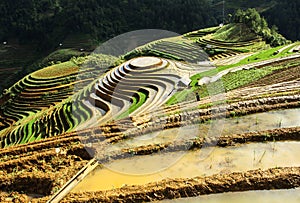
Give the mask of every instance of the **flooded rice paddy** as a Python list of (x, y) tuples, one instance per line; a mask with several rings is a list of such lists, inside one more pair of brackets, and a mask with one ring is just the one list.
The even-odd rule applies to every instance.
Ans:
[(228, 193), (217, 194), (198, 196), (200, 197), (187, 198), (172, 200), (167, 200), (161, 201), (158, 203), (187, 203), (185, 202), (194, 203), (230, 203), (251, 203), (255, 202), (264, 203), (280, 203), (284, 202), (291, 203), (299, 203), (300, 201), (300, 188), (296, 188), (298, 189), (282, 190), (268, 190), (252, 191)]
[[(130, 158), (119, 160), (113, 162), (97, 168), (86, 177), (74, 190), (77, 191), (88, 191), (107, 190), (121, 187), (124, 185), (144, 184), (157, 181), (168, 178), (191, 178), (197, 176), (207, 176), (219, 173), (225, 173), (245, 171), (259, 168), (266, 169), (276, 167), (300, 166), (300, 142), (273, 142), (269, 143), (252, 143), (239, 146), (223, 148), (215, 147), (209, 154), (205, 152), (206, 149), (168, 153), (164, 154), (157, 154), (146, 156), (134, 156)], [(204, 158), (203, 154), (207, 155)]]
[[(92, 172), (79, 184), (73, 190), (73, 192), (84, 191), (92, 191), (107, 190), (121, 187), (125, 185), (140, 185), (169, 178), (190, 178), (198, 176), (207, 176), (220, 173), (226, 173), (246, 171), (254, 169), (266, 169), (276, 167), (300, 166), (300, 142), (292, 142), (287, 142), (252, 143), (230, 147), (223, 148), (217, 147), (205, 147), (199, 150), (174, 152), (170, 153), (160, 153), (144, 156), (131, 156), (125, 159), (117, 160), (107, 164), (99, 166)], [(300, 126), (300, 109), (288, 109), (250, 115), (228, 119), (224, 119), (224, 124), (222, 130), (222, 134), (233, 134), (265, 130)], [(209, 133), (210, 128), (216, 128), (221, 126), (206, 123), (178, 129), (171, 129), (165, 130), (159, 133), (154, 133), (131, 139), (113, 145), (111, 149), (118, 149), (137, 146), (171, 141), (178, 138), (191, 138), (196, 136), (200, 133)]]
[(115, 150), (119, 149), (139, 146), (143, 145), (156, 144), (168, 142), (176, 140), (187, 139), (191, 139), (197, 136), (201, 136), (211, 135), (217, 137), (223, 135), (237, 134), (251, 132), (259, 131), (270, 130), (278, 128), (287, 128), (300, 126), (300, 109), (289, 109), (267, 112), (248, 115), (241, 117), (237, 117), (225, 119), (219, 119), (219, 120), (206, 123), (188, 126), (183, 126), (179, 128), (168, 129), (160, 132), (156, 132), (147, 134), (142, 136), (130, 139), (124, 141), (116, 144), (110, 147), (111, 150)]

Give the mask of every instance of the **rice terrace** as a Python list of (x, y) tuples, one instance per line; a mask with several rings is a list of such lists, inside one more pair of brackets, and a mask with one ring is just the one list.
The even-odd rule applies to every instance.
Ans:
[(10, 87), (4, 90), (0, 100), (0, 202), (224, 202), (300, 202), (300, 170), (300, 42), (288, 40), (274, 29), (253, 9), (233, 13), (229, 22), (218, 26), (205, 28), (177, 36), (162, 38), (140, 45), (117, 57), (100, 51), (87, 54), (83, 52), (63, 62), (52, 63), (41, 69), (31, 72)]

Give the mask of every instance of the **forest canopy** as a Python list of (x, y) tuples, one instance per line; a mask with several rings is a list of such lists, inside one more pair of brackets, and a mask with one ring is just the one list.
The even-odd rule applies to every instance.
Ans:
[(65, 0), (13, 0), (9, 1), (1, 1), (0, 6), (0, 25), (2, 29), (0, 35), (0, 40), (12, 35), (24, 40), (32, 39), (46, 41), (47, 43), (75, 32), (88, 33), (99, 40), (103, 41), (114, 36), (128, 31), (147, 28), (155, 29), (164, 29), (180, 33), (183, 33), (201, 27), (216, 25), (217, 20), (215, 19), (208, 0), (197, 1), (195, 0), (112, 0), (87, 0), (83, 1)]
[(215, 26), (222, 22), (223, 18), (222, 13), (223, 5), (225, 12), (225, 17), (228, 21), (228, 14), (234, 12), (239, 6), (243, 8), (247, 5), (254, 7), (261, 7), (266, 4), (267, 9), (262, 10), (262, 15), (269, 21), (271, 26), (276, 25), (285, 37), (294, 40), (300, 38), (299, 33), (299, 26), (300, 5), (299, 1), (276, 0), (271, 2), (266, 0), (248, 1), (227, 0), (226, 3), (221, 0), (108, 0), (87, 0), (83, 1), (65, 0), (10, 0), (10, 1), (0, 1), (0, 40), (5, 40), (10, 37), (16, 37), (22, 42), (27, 42), (33, 40), (40, 42), (40, 47), (45, 48), (51, 48), (51, 46), (71, 33), (87, 33), (99, 41), (104, 41), (119, 34), (133, 30), (149, 28), (170, 30), (181, 34), (190, 31), (210, 26)]
[(250, 8), (244, 11), (240, 9), (237, 10), (234, 15), (230, 17), (230, 21), (236, 23), (242, 23), (246, 25), (256, 34), (260, 36), (268, 43), (272, 46), (278, 46), (283, 45), (288, 43), (288, 39), (287, 41), (282, 35), (277, 32), (278, 28), (277, 27), (273, 25), (271, 29), (269, 27), (267, 22), (265, 18), (260, 16), (256, 9)]

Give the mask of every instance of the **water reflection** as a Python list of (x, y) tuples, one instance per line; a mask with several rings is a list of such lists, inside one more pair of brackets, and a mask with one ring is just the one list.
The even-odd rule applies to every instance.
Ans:
[[(205, 149), (187, 152), (177, 152), (164, 154), (159, 154), (148, 156), (133, 156), (135, 157), (115, 161), (107, 165), (106, 168), (98, 168), (86, 177), (73, 191), (89, 191), (106, 190), (119, 187), (125, 184), (129, 185), (138, 184), (145, 184), (151, 182), (158, 181), (167, 178), (186, 178), (198, 176), (207, 176), (219, 173), (227, 173), (241, 171), (245, 171), (259, 168), (264, 169), (276, 167), (300, 166), (300, 142), (272, 142), (270, 143), (252, 143), (239, 146), (223, 148), (217, 147), (209, 156), (204, 159), (201, 155)], [(178, 156), (178, 153), (182, 154), (182, 158), (170, 166), (164, 166), (168, 160)], [(164, 170), (155, 171), (158, 165)]]

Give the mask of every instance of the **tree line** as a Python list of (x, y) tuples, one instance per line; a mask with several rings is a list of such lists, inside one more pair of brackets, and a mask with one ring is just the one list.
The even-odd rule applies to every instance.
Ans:
[(288, 40), (280, 34), (279, 35), (277, 26), (273, 25), (270, 29), (266, 19), (259, 14), (256, 9), (250, 8), (246, 10), (244, 10), (238, 9), (235, 13), (234, 15), (230, 15), (230, 21), (236, 23), (242, 23), (246, 25), (256, 34), (260, 36), (269, 44), (274, 47), (286, 44), (290, 42), (289, 40)]
[(0, 24), (1, 28), (0, 35), (0, 41), (10, 36), (18, 37), (22, 41), (37, 40), (45, 43), (41, 46), (46, 46), (62, 38), (71, 33), (86, 33), (90, 34), (98, 40), (103, 41), (117, 35), (128, 31), (147, 28), (158, 29), (164, 29), (180, 33), (184, 33), (200, 27), (211, 26), (217, 24), (217, 19), (214, 17), (213, 12), (210, 8), (210, 0), (108, 0), (86, 0), (82, 1), (66, 0), (12, 0), (8, 1), (1, 1), (0, 6)]
[[(82, 1), (66, 0), (10, 0), (10, 1), (0, 1), (0, 40), (4, 40), (10, 37), (16, 37), (22, 42), (27, 42), (33, 40), (40, 42), (40, 49), (49, 48), (71, 33), (87, 33), (99, 41), (103, 41), (125, 32), (140, 29), (150, 28), (163, 29), (179, 33), (183, 33), (205, 27), (218, 25), (222, 20), (222, 0), (108, 0), (86, 0)], [(261, 13), (270, 23), (270, 25), (276, 25), (281, 33), (286, 37), (293, 40), (300, 39), (299, 25), (300, 23), (300, 1), (278, 0), (274, 0), (274, 6)], [(244, 8), (249, 2), (249, 6), (254, 7), (269, 1), (263, 0), (254, 1), (246, 0), (227, 0), (225, 6), (225, 13), (234, 12), (232, 9), (236, 9), (239, 5)], [(271, 32), (265, 30), (263, 34), (270, 42), (275, 44), (280, 41), (271, 39), (271, 35), (274, 36)]]
[(274, 25), (275, 25), (279, 28), (279, 32), (289, 39), (294, 40), (300, 40), (300, 1), (298, 0), (290, 1), (292, 0), (280, 0), (273, 7), (263, 12), (262, 15), (264, 15), (269, 23), (269, 24)]

